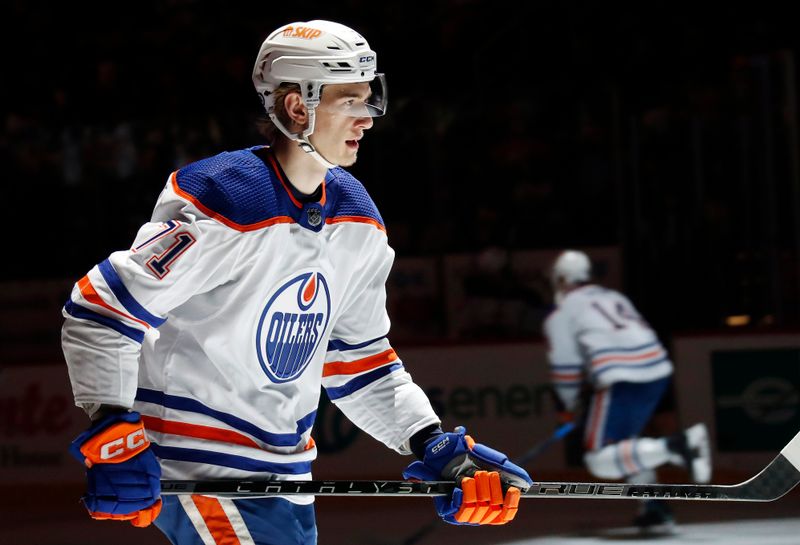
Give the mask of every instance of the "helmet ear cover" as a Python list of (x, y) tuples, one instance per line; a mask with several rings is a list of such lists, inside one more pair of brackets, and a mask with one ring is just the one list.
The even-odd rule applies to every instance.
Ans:
[(321, 103), (321, 92), (323, 83), (317, 80), (307, 80), (300, 83), (300, 85), (302, 98), (305, 105), (310, 108), (316, 108)]

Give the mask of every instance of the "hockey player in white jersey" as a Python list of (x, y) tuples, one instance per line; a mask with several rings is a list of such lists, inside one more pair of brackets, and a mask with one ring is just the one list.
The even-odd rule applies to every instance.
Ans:
[[(687, 467), (694, 482), (707, 484), (711, 476), (709, 446), (705, 424), (697, 424), (674, 436), (659, 438), (640, 437), (668, 387), (674, 369), (666, 349), (626, 295), (591, 282), (591, 261), (585, 253), (568, 249), (560, 253), (552, 265), (551, 278), (557, 306), (545, 321), (544, 330), (548, 344), (552, 383), (569, 418), (575, 415), (582, 386), (589, 385), (592, 394), (585, 414), (584, 461), (587, 469), (600, 480), (622, 479), (632, 483), (654, 483), (656, 477), (655, 468), (670, 463)], [(674, 525), (672, 514), (664, 501), (645, 501), (635, 522), (644, 531), (670, 530)]]
[(321, 386), (340, 410), (363, 430), (398, 453), (418, 457), (403, 473), (406, 478), (456, 480), (461, 483), (451, 498), (436, 498), (435, 505), (443, 520), (455, 524), (504, 524), (515, 517), (520, 493), (532, 484), (529, 475), (500, 453), (472, 441), (462, 428), (445, 433), (424, 392), (415, 384), (388, 340), (390, 322), (385, 309), (385, 283), (394, 258), (381, 216), (361, 183), (342, 168), (354, 164), (363, 135), (386, 110), (385, 77), (376, 71), (376, 54), (359, 33), (338, 23), (320, 20), (282, 25), (264, 40), (254, 66), (253, 81), (271, 122), (267, 145), (223, 153), (185, 166), (170, 175), (148, 223), (142, 226), (129, 249), (114, 252), (76, 283), (64, 308), (62, 343), (76, 403), (90, 415), (90, 427), (71, 444), (71, 453), (87, 467), (87, 492), (82, 501), (93, 518), (127, 520), (140, 527), (154, 522), (175, 545), (223, 543), (276, 544), (314, 544), (317, 536), (312, 497), (231, 500), (196, 495), (160, 497), (159, 479), (253, 478), (287, 480), (309, 479), (316, 450), (312, 434)]

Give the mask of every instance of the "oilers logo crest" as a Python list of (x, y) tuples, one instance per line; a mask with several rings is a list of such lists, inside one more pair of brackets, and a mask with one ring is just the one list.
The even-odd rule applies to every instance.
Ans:
[(256, 332), (256, 350), (261, 367), (271, 381), (278, 383), (288, 382), (300, 376), (311, 360), (322, 338), (330, 316), (330, 295), (328, 285), (323, 275), (318, 272), (306, 272), (288, 280), (270, 297), (261, 314)]

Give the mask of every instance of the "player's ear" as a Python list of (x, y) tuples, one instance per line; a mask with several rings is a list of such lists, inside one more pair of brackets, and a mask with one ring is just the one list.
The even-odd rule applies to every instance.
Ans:
[(299, 92), (289, 92), (284, 98), (284, 105), (286, 113), (291, 121), (301, 127), (305, 126), (308, 120), (308, 112), (307, 108), (303, 102)]

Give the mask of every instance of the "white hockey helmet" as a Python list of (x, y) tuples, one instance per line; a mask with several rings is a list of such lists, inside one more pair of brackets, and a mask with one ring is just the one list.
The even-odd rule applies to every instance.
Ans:
[(575, 250), (565, 250), (559, 254), (552, 267), (551, 278), (554, 286), (557, 286), (560, 279), (568, 285), (574, 285), (583, 282), (588, 282), (591, 277), (591, 262), (589, 258), (585, 253)]
[[(320, 97), (323, 85), (369, 82), (372, 92), (366, 103), (338, 111), (342, 114), (357, 117), (377, 117), (385, 114), (387, 103), (386, 85), (384, 75), (376, 72), (376, 53), (372, 50), (364, 37), (354, 30), (339, 23), (321, 20), (287, 24), (272, 32), (262, 44), (255, 63), (252, 78), (262, 104), (273, 123), (289, 138), (296, 141), (306, 151), (321, 159), (307, 139), (314, 131), (315, 110), (320, 103)], [(299, 84), (302, 98), (309, 112), (309, 125), (300, 135), (290, 133), (277, 118), (274, 113), (274, 91), (283, 83), (294, 83)], [(334, 166), (323, 160), (329, 168)]]

